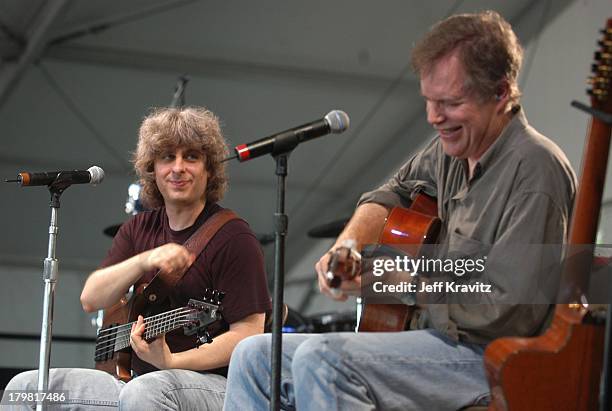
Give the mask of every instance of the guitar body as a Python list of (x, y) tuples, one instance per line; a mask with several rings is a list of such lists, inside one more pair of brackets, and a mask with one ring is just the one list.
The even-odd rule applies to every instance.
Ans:
[[(130, 322), (135, 321), (140, 314), (144, 314), (146, 303), (143, 293), (145, 286), (141, 285), (136, 291), (129, 300), (124, 297), (116, 304), (104, 311), (102, 329), (113, 327)], [(95, 367), (96, 369), (107, 372), (122, 381), (127, 382), (131, 379), (131, 350), (129, 347), (119, 352), (110, 351), (105, 355), (106, 359), (100, 360), (96, 360)]]
[(533, 338), (502, 338), (494, 341), (487, 348), (485, 355), (485, 368), (491, 389), (493, 401), (488, 410), (568, 410), (577, 411), (598, 410), (597, 404), (601, 366), (604, 350), (604, 327), (596, 324), (589, 324), (584, 317), (585, 313), (570, 308), (566, 305), (558, 305), (552, 324), (544, 335)]
[[(390, 213), (379, 237), (379, 244), (396, 245), (401, 245), (403, 249), (413, 255), (419, 255), (422, 244), (432, 244), (436, 242), (441, 226), (440, 220), (437, 216), (437, 204), (435, 199), (419, 192), (409, 208), (394, 207)], [(384, 332), (405, 330), (415, 307), (402, 304), (369, 304), (365, 303), (362, 311), (358, 331), (363, 332)]]

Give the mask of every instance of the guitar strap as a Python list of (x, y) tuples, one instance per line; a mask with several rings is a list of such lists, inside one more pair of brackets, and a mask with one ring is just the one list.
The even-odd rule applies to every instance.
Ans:
[[(219, 230), (222, 227), (228, 222), (235, 219), (241, 219), (238, 215), (232, 211), (227, 209), (223, 209), (210, 217), (189, 237), (183, 245), (191, 253), (197, 256), (205, 249), (209, 242)], [(153, 303), (164, 301), (168, 294), (191, 267), (190, 265), (183, 273), (165, 274), (158, 272), (144, 290), (143, 295), (148, 303)]]

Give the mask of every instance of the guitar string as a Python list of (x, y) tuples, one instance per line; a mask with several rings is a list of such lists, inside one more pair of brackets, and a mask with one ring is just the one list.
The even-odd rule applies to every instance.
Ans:
[[(162, 314), (164, 317), (153, 322), (153, 326), (149, 327), (150, 331), (145, 331), (145, 335), (144, 338), (149, 338), (170, 330), (179, 328), (191, 322), (185, 320), (191, 310), (186, 309), (183, 313), (175, 312), (171, 312), (173, 315), (168, 315), (170, 312)], [(97, 358), (113, 352), (118, 351), (129, 346), (129, 334), (125, 333), (126, 334), (116, 336), (115, 341), (105, 341), (106, 345), (103, 346), (102, 342), (98, 343), (94, 358)]]
[[(174, 322), (184, 320), (194, 310), (188, 309), (178, 309), (172, 311), (151, 317), (145, 319), (145, 326), (147, 329), (145, 332), (145, 339), (149, 335), (151, 331), (162, 330), (163, 326)], [(100, 336), (101, 332), (109, 329), (101, 330), (96, 345), (96, 355), (99, 350), (107, 347), (102, 346), (107, 343), (114, 346), (114, 342), (123, 338), (127, 334), (128, 340), (133, 322), (111, 328), (117, 332), (111, 333), (105, 333), (105, 335)], [(184, 321), (180, 324), (188, 323), (188, 321)]]
[[(151, 317), (145, 318), (145, 326), (149, 325), (149, 329), (150, 328), (161, 322), (162, 322), (169, 318), (175, 318), (179, 315), (187, 315), (192, 311), (188, 309), (181, 308), (165, 313)], [(107, 340), (114, 339), (118, 336), (131, 330), (132, 325), (136, 322), (130, 322), (132, 323), (125, 324), (118, 326), (112, 327), (113, 333), (105, 332), (109, 329), (102, 330), (99, 334), (97, 339), (97, 343), (102, 343)]]
[[(184, 321), (177, 324), (177, 320), (183, 320), (176, 315), (174, 318), (169, 318), (164, 321), (160, 321), (154, 324), (144, 331), (143, 339), (151, 338), (158, 335), (189, 323), (189, 321)], [(129, 342), (130, 338), (130, 334), (126, 334), (119, 337), (119, 343), (120, 349), (125, 348), (130, 345)]]
[[(107, 333), (116, 330), (114, 329), (124, 328), (127, 326), (131, 326), (131, 324), (137, 322), (135, 321), (133, 322), (119, 325), (103, 329), (97, 334), (99, 335), (103, 333)], [(168, 315), (176, 311), (187, 309), (187, 307), (182, 307), (162, 313), (145, 318), (145, 321), (157, 318), (166, 315)]]
[[(123, 335), (119, 335), (116, 339), (105, 346), (99, 346), (102, 344), (99, 344), (96, 350), (95, 357), (101, 356), (120, 350), (129, 346), (130, 334), (127, 333)], [(191, 321), (186, 320), (187, 315), (178, 316), (177, 315), (173, 318), (167, 318), (164, 322), (160, 322), (152, 331), (159, 332), (159, 334), (178, 328), (190, 323)], [(144, 338), (150, 338), (152, 333), (145, 332)], [(163, 327), (165, 321), (168, 328)]]
[[(115, 330), (124, 329), (130, 326), (137, 321), (132, 322), (102, 329), (98, 332), (98, 339), (104, 334), (112, 334)], [(157, 319), (167, 315), (171, 315), (174, 312), (178, 312), (182, 310), (195, 310), (188, 307), (181, 307), (176, 309), (159, 314), (149, 317), (144, 319), (145, 322), (153, 320), (154, 321)]]

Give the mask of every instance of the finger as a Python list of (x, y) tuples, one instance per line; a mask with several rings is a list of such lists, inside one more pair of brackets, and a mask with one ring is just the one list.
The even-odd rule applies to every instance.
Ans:
[(147, 346), (149, 345), (142, 341), (138, 341), (135, 339), (131, 339), (131, 344), (130, 344), (133, 351), (139, 356), (140, 356), (147, 351)]
[(327, 264), (325, 260), (327, 256), (327, 253), (325, 256), (321, 257), (321, 259), (316, 263), (315, 268), (316, 272), (320, 274), (322, 274), (326, 272), (327, 270)]
[(336, 289), (333, 288), (329, 290), (332, 298), (337, 301), (345, 301), (348, 299), (348, 295), (346, 294), (341, 290), (336, 288)]
[(321, 274), (322, 270), (321, 261), (320, 259), (315, 265), (315, 271), (317, 274)]
[(139, 355), (148, 351), (149, 349), (149, 344), (143, 339), (140, 336), (136, 335), (131, 335), (130, 341), (130, 345), (133, 350)]
[(316, 262), (315, 268), (318, 273), (325, 273), (328, 271), (329, 267), (329, 260), (331, 256), (332, 251), (330, 250), (321, 257), (317, 263)]
[(144, 318), (140, 315), (139, 314), (137, 321), (134, 325), (131, 334), (139, 338), (139, 339), (143, 339), (141, 337), (144, 333), (146, 327), (144, 322)]
[(334, 300), (339, 301), (345, 301), (349, 298), (346, 296), (341, 289), (334, 288), (330, 288), (324, 275), (321, 274), (317, 276), (319, 281), (318, 283), (320, 292), (325, 295)]
[(319, 286), (319, 290), (324, 293), (329, 290), (329, 287), (327, 279), (325, 274), (323, 273), (318, 273), (317, 276)]

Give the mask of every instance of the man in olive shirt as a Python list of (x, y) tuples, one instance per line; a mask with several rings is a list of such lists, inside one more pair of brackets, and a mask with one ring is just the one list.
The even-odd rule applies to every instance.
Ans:
[[(376, 190), (363, 195), (351, 220), (332, 248), (336, 249), (347, 239), (354, 240), (357, 249), (376, 242), (391, 208), (398, 205), (409, 206), (415, 193), (421, 191), (437, 198), (438, 214), (442, 221), (441, 245), (446, 251), (469, 255), (471, 251), (489, 249), (483, 278), (497, 291), (481, 300), (485, 305), (447, 304), (428, 304), (420, 312), (413, 330), (389, 333), (334, 333), (314, 336), (284, 335), (281, 398), (282, 407), (303, 410), (330, 409), (370, 410), (375, 409), (453, 410), (482, 401), (489, 392), (482, 361), (485, 345), (495, 338), (510, 335), (530, 336), (540, 332), (546, 321), (549, 305), (517, 305), (517, 293), (530, 292), (546, 283), (553, 287), (558, 283), (544, 271), (540, 259), (534, 254), (508, 255), (515, 245), (561, 244), (566, 234), (575, 188), (575, 176), (565, 156), (554, 143), (530, 127), (520, 106), (517, 78), (522, 58), (522, 50), (509, 24), (493, 11), (476, 14), (453, 16), (435, 25), (412, 52), (412, 64), (420, 78), (421, 92), (426, 103), (427, 119), (437, 132), (436, 138), (399, 170), (391, 180)], [(250, 409), (266, 409), (269, 399), (269, 336), (255, 336), (244, 340), (237, 347), (231, 359), (225, 409), (237, 409), (248, 404)], [(329, 258), (326, 253), (316, 265), (321, 292), (340, 301), (361, 292), (361, 277), (343, 282), (339, 289), (331, 291), (326, 280)]]

